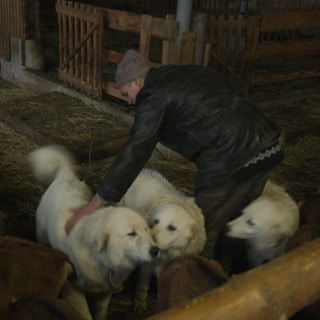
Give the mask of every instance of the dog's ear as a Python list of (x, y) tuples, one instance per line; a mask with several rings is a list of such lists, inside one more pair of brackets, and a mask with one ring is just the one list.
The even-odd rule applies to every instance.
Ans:
[(98, 245), (98, 252), (102, 252), (101, 251), (106, 249), (108, 245), (109, 239), (109, 234), (104, 234), (100, 237)]

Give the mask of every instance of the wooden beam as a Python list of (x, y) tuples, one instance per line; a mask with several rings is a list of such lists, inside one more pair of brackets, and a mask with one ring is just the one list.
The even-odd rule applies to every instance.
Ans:
[(291, 29), (310, 28), (315, 28), (319, 27), (320, 16), (320, 12), (305, 12), (298, 11), (294, 12), (276, 12), (264, 13), (262, 19), (260, 32), (267, 32), (281, 30)]
[(9, 126), (15, 130), (15, 131), (24, 136), (34, 143), (40, 146), (42, 146), (52, 144), (52, 141), (45, 137), (41, 135), (41, 134), (34, 130), (23, 122), (16, 118), (11, 116), (3, 110), (0, 109), (0, 121), (1, 121)]
[(78, 161), (83, 162), (89, 162), (109, 157), (114, 155), (118, 153), (129, 138), (129, 134), (124, 134), (117, 136), (113, 137), (107, 141), (98, 144), (90, 145), (87, 144), (83, 146), (80, 146), (77, 150), (73, 151)]
[(317, 238), (266, 264), (239, 275), (233, 276), (229, 282), (224, 285), (209, 292), (179, 307), (164, 312), (149, 318), (149, 320), (186, 320), (184, 319), (211, 320), (274, 320), (287, 319), (301, 309), (314, 302), (320, 298), (320, 238)]
[(299, 40), (294, 40), (282, 42), (272, 42), (262, 43), (258, 45), (255, 58), (257, 60), (269, 59), (281, 57), (306, 57), (315, 55), (319, 55), (320, 51), (320, 39), (297, 39)]

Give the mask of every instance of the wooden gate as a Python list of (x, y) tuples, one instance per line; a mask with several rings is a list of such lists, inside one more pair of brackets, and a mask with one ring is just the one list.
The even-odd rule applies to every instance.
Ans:
[(102, 63), (103, 59), (102, 55), (103, 49), (103, 34), (104, 12), (99, 8), (83, 4), (67, 1), (57, 0), (56, 9), (58, 15), (59, 35), (59, 76), (61, 80), (68, 84), (88, 93), (99, 100), (102, 100)]
[[(56, 7), (58, 16), (59, 38), (59, 76), (61, 80), (77, 89), (79, 89), (101, 101), (104, 93), (124, 100), (119, 91), (114, 85), (113, 78), (116, 65), (126, 50), (133, 47), (150, 60), (152, 64), (156, 66), (169, 63), (182, 64), (193, 64), (195, 32), (178, 32), (178, 23), (173, 16), (168, 16), (167, 19), (157, 18), (151, 16), (87, 5), (69, 1), (58, 0)], [(159, 59), (154, 60), (155, 52)]]

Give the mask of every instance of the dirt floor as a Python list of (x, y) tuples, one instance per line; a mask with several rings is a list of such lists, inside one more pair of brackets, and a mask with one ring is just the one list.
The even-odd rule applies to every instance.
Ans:
[[(297, 202), (320, 187), (320, 79), (312, 79), (262, 87), (254, 89), (251, 96), (265, 113), (279, 125), (286, 134), (287, 140), (284, 148), (286, 159), (274, 172), (272, 178), (287, 189)], [(115, 118), (89, 105), (61, 93), (39, 94), (23, 89), (0, 79), (0, 120), (6, 115), (16, 118), (23, 124), (31, 128), (50, 141), (65, 145), (72, 150), (77, 150), (82, 146), (90, 146), (128, 132), (130, 128), (126, 122)], [(0, 134), (1, 138), (0, 149), (0, 211), (6, 214), (5, 225), (6, 234), (35, 240), (35, 221), (34, 216), (36, 207), (45, 187), (35, 181), (26, 162), (27, 154), (38, 146), (4, 122), (0, 121)], [(147, 167), (157, 169), (179, 188), (188, 193), (192, 194), (192, 183), (195, 171), (194, 167), (191, 163), (165, 160), (154, 157), (147, 163)], [(109, 319), (144, 319), (152, 314), (154, 302), (154, 291), (149, 300), (150, 308), (146, 314), (139, 316), (133, 314), (131, 300), (134, 292), (131, 279), (123, 292), (113, 297), (109, 311)], [(80, 177), (87, 182), (94, 192), (97, 188), (103, 176), (112, 162), (114, 155), (94, 162), (88, 153), (88, 159), (79, 163)]]

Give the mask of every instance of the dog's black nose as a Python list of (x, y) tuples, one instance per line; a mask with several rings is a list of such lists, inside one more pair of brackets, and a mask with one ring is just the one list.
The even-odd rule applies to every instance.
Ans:
[(160, 254), (160, 249), (156, 246), (154, 246), (150, 248), (149, 252), (152, 257), (158, 257)]

